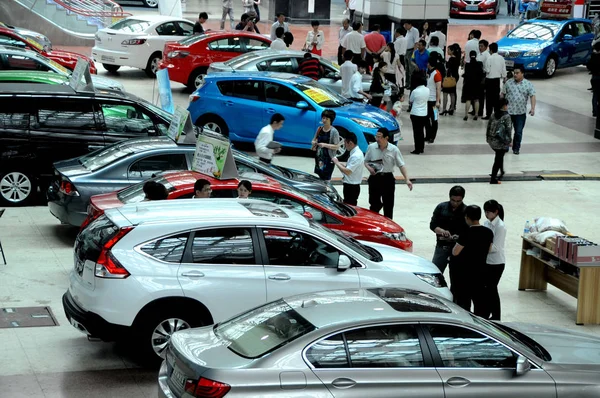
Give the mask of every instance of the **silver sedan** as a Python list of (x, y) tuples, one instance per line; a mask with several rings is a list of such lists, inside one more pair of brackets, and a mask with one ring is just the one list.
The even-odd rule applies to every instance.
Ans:
[[(254, 71), (261, 72), (265, 71), (274, 72), (280, 72), (298, 74), (299, 66), (303, 59), (305, 53), (300, 51), (284, 51), (266, 50), (264, 51), (255, 51), (244, 54), (225, 62), (216, 62), (211, 64), (208, 70), (208, 74), (221, 72), (244, 71)], [(342, 91), (342, 84), (339, 66), (317, 55), (312, 55), (319, 60), (324, 71), (323, 75), (319, 80), (320, 83), (339, 93)], [(363, 79), (362, 90), (369, 93), (372, 79), (370, 75), (364, 74)]]
[(209, 396), (214, 397), (339, 397), (500, 398), (526, 397), (531, 398), (596, 398), (600, 396), (600, 338), (549, 326), (496, 323), (475, 316), (444, 299), (420, 292), (396, 288), (351, 289), (301, 295), (275, 301), (213, 326), (177, 332), (172, 336), (166, 358), (159, 372), (159, 397)]

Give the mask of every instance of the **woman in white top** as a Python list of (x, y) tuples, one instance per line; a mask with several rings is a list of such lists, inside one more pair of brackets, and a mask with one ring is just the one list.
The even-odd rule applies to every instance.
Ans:
[(504, 222), (504, 208), (495, 200), (489, 200), (484, 205), (486, 220), (483, 225), (493, 230), (494, 236), (492, 246), (487, 258), (486, 264), (486, 268), (483, 274), (484, 280), (483, 292), (489, 315), (489, 319), (500, 321), (501, 309), (500, 300), (497, 287), (505, 267), (505, 246), (506, 228)]
[(312, 30), (308, 32), (303, 49), (304, 50), (317, 55), (322, 56), (322, 49), (324, 42), (324, 32), (321, 30), (319, 30), (319, 21), (311, 21)]
[(410, 104), (410, 118), (412, 123), (415, 148), (415, 150), (410, 153), (416, 155), (424, 153), (426, 128), (428, 121), (428, 102), (430, 95), (430, 90), (427, 86), (427, 82), (424, 76), (420, 74), (416, 74), (413, 78), (413, 82), (415, 89), (411, 91), (409, 100)]

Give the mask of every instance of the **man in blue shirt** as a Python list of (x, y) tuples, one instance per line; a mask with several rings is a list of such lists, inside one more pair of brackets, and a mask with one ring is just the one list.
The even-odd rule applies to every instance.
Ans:
[(538, 16), (539, 5), (538, 0), (523, 0), (527, 5), (527, 13), (526, 18), (527, 20), (535, 18)]
[(413, 52), (412, 58), (412, 62), (416, 65), (416, 71), (423, 73), (427, 70), (427, 66), (429, 58), (429, 53), (426, 48), (427, 44), (425, 40), (420, 40), (417, 44), (417, 51)]

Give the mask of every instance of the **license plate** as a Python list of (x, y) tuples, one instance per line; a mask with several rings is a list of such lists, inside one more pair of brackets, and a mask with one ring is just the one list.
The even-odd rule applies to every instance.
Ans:
[(101, 61), (108, 62), (115, 62), (115, 58), (114, 57), (102, 55), (101, 57)]
[(172, 374), (171, 375), (171, 379), (174, 384), (178, 386), (184, 387), (186, 381), (186, 377), (180, 372), (175, 369), (174, 369)]
[(470, 6), (466, 6), (466, 11), (478, 11), (479, 9), (480, 8), (476, 5), (468, 5)]
[(510, 68), (514, 67), (515, 63), (514, 61), (510, 60), (505, 60), (505, 63), (506, 67)]

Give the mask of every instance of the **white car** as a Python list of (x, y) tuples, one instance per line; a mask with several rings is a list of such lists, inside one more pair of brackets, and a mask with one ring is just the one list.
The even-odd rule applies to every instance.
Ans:
[(451, 299), (451, 294), (442, 275), (433, 263), (396, 248), (372, 243), (362, 243), (330, 230), (288, 209), (259, 200), (211, 199), (181, 200), (144, 202), (111, 209), (91, 223), (78, 236), (75, 243), (74, 268), (70, 274), (70, 287), (63, 297), (63, 306), (67, 317), (73, 326), (90, 336), (109, 341), (132, 335), (147, 358), (163, 357), (171, 335), (174, 331), (215, 323), (262, 304), (286, 296), (330, 289), (366, 288), (393, 285), (438, 295)]
[(108, 72), (115, 72), (122, 66), (128, 66), (143, 69), (149, 77), (155, 77), (158, 67), (158, 62), (161, 60), (165, 42), (181, 40), (185, 36), (193, 35), (194, 22), (183, 19), (159, 15), (129, 16), (107, 28), (99, 30), (95, 36), (95, 44), (92, 50), (92, 56), (95, 62), (101, 63)]

